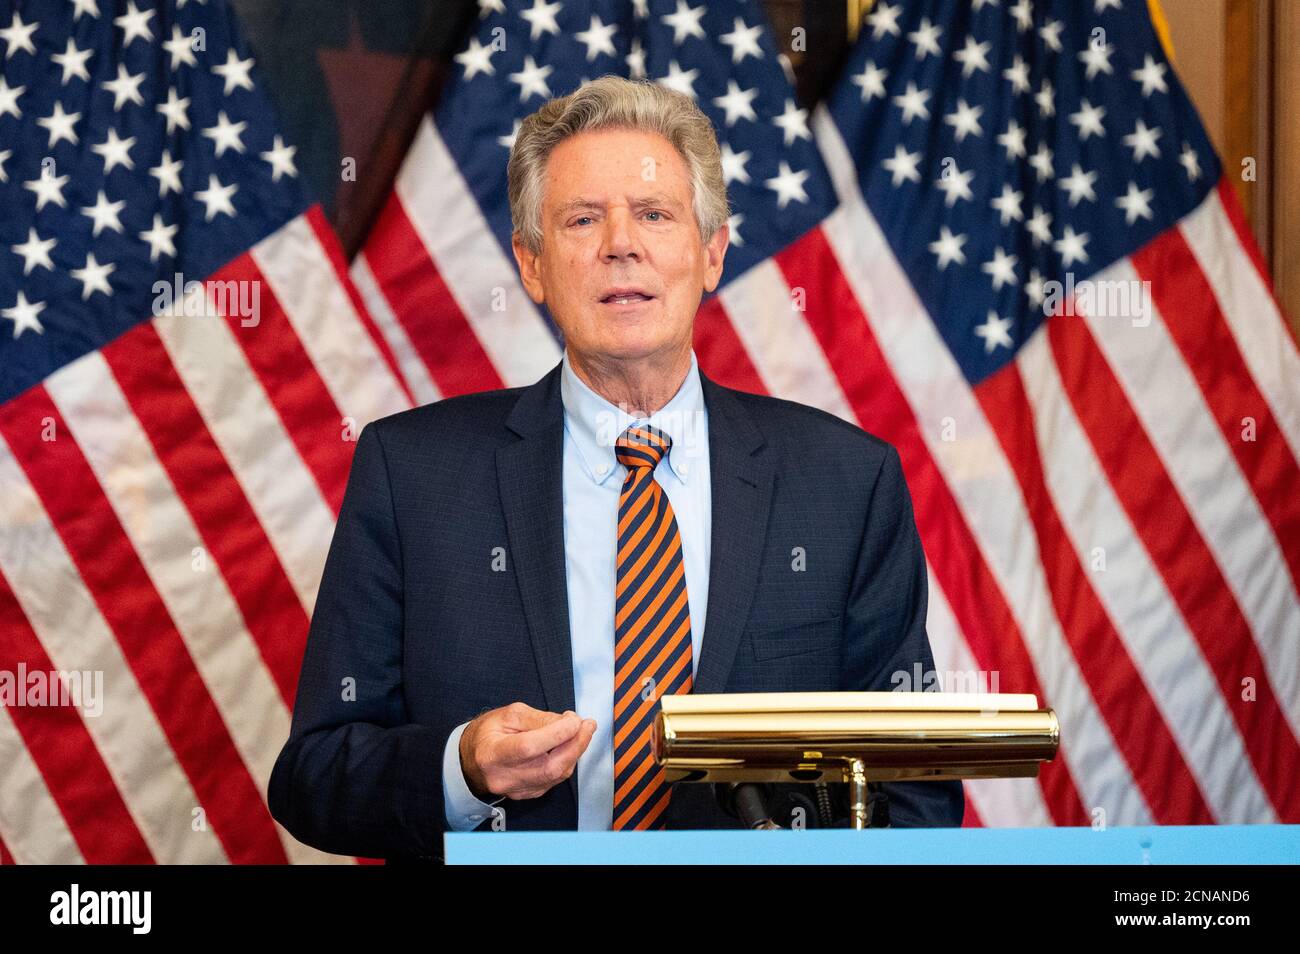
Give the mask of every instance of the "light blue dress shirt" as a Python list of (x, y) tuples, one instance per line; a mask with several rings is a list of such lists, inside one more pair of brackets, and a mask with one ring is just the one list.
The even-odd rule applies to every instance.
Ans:
[[(563, 517), (576, 713), (597, 722), (596, 732), (577, 765), (579, 830), (608, 830), (612, 823), (614, 777), (613, 738), (614, 647), (616, 536), (619, 500), (627, 468), (616, 460), (615, 441), (631, 424), (648, 423), (663, 430), (673, 440), (667, 461), (661, 461), (654, 474), (673, 507), (681, 536), (690, 615), (694, 673), (698, 669), (708, 593), (711, 528), (711, 485), (707, 414), (694, 350), (690, 369), (673, 399), (647, 419), (630, 417), (591, 389), (572, 371), (567, 348), (562, 359), (561, 392), (564, 409)], [(487, 804), (469, 791), (460, 765), (459, 746), (467, 721), (452, 731), (444, 751), (443, 788), (447, 822), (450, 830), (467, 831), (479, 825), (505, 797)]]

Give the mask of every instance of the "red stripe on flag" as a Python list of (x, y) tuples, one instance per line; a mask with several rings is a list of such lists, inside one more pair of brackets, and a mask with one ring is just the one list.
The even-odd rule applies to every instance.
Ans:
[(0, 865), (12, 865), (16, 863), (14, 858), (2, 838), (0, 838)]
[[(17, 706), (5, 707), (87, 863), (149, 864), (155, 861), (78, 711), (72, 707), (48, 705), (39, 708)], [(50, 673), (56, 669), (24, 614), (6, 578), (0, 572), (0, 668), (15, 674), (21, 662), (29, 672)]]
[[(1300, 583), (1300, 495), (1295, 492), (1300, 470), (1285, 438), (1281, 435), (1271, 409), (1250, 375), (1209, 283), (1180, 230), (1169, 229), (1131, 257), (1140, 278), (1150, 283), (1155, 304), (1198, 384), (1211, 411), (1275, 534), (1294, 583)], [(1255, 421), (1254, 440), (1243, 439), (1244, 419)]]
[(260, 282), (260, 320), (245, 327), (239, 315), (229, 314), (224, 318), (275, 408), (299, 454), (313, 476), (335, 517), (339, 512), (351, 461), (353, 442), (343, 440), (344, 418), (274, 293), (250, 254), (241, 255), (221, 268), (208, 282)]
[[(892, 443), (900, 454), (915, 507), (916, 520), (926, 553), (971, 651), (984, 670), (998, 672), (1003, 692), (1031, 692), (1048, 705), (1017, 623), (992, 572), (988, 568), (962, 512), (923, 441), (913, 410), (902, 392), (831, 247), (820, 228), (815, 228), (775, 257), (789, 284), (807, 289), (806, 317), (863, 428)], [(1064, 758), (1043, 764), (1039, 778), (1049, 808), (1057, 825), (1085, 825), (1090, 819)]]
[(415, 399), (399, 369), (398, 363), (387, 341), (371, 316), (350, 276), (348, 265), (335, 231), (326, 218), (321, 206), (318, 202), (308, 210), (305, 216), (329, 262), (347, 295), (359, 319), (366, 329), (410, 405), (415, 405)]
[(376, 222), (366, 246), (366, 260), (382, 292), (444, 397), (502, 388), (504, 384), (405, 212), (397, 193), (392, 191)]
[(961, 828), (979, 828), (986, 827), (975, 806), (970, 794), (970, 786), (964, 783), (964, 813)]
[[(185, 644), (69, 428), (44, 386), (37, 386), (0, 408), (0, 429), (42, 501), (90, 593), (114, 633), (138, 681), (229, 858), (235, 863), (288, 863), (275, 827), (259, 790), (242, 761), (220, 713), (213, 702)], [(42, 419), (52, 419), (58, 439), (42, 441)]]
[(103, 356), (140, 423), (240, 609), (250, 633), (285, 702), (291, 710), (310, 621), (256, 515), (188, 393), (153, 325), (146, 321), (102, 349)]
[(1111, 620), (1087, 577), (1047, 489), (1028, 396), (1017, 364), (1011, 361), (996, 374), (980, 383), (974, 390), (1017, 478), (1037, 539), (1039, 555), (1062, 630), (1115, 741), (1158, 824), (1212, 824), (1215, 820), (1195, 777)]
[[(1054, 320), (1047, 323), (1049, 340), (1068, 398), (1116, 494), (1184, 616), (1220, 686), (1226, 706), (1232, 712), (1262, 784), (1282, 822), (1300, 822), (1300, 786), (1295, 786), (1295, 768), (1300, 762), (1300, 750), (1288, 727), (1241, 609), (1159, 457), (1101, 351), (1082, 320)], [(1258, 687), (1256, 701), (1243, 700), (1242, 687), (1248, 678)]]
[(693, 331), (693, 343), (701, 369), (714, 381), (728, 387), (752, 393), (768, 394), (766, 387), (748, 354), (722, 304), (720, 296), (714, 295), (702, 303), (696, 315)]

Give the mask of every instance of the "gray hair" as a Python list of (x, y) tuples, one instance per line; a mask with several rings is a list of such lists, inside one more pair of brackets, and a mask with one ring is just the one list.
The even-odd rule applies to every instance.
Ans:
[(672, 144), (687, 165), (692, 189), (692, 206), (703, 244), (726, 222), (730, 214), (718, 143), (712, 123), (691, 97), (649, 80), (630, 80), (610, 73), (588, 82), (569, 95), (551, 99), (522, 121), (510, 154), (507, 171), (509, 200), (514, 232), (534, 255), (542, 251), (541, 206), (546, 164), (553, 149), (563, 140), (582, 132), (614, 128), (633, 129), (660, 134)]

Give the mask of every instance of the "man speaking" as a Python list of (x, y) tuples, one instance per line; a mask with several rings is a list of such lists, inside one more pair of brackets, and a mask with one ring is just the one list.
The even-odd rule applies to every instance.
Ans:
[[(521, 124), (507, 169), (515, 254), (526, 293), (548, 309), (564, 335), (563, 360), (534, 385), (450, 398), (376, 421), (361, 432), (310, 628), (290, 734), (269, 781), (270, 811), (296, 838), (326, 851), (394, 859), (442, 857), (441, 832), (479, 828), (588, 830), (740, 827), (706, 784), (667, 785), (652, 750), (652, 724), (663, 693), (889, 690), (895, 673), (934, 669), (926, 631), (926, 568), (899, 459), (892, 447), (839, 418), (809, 406), (723, 388), (700, 372), (691, 344), (701, 294), (718, 286), (728, 243), (728, 203), (714, 128), (690, 98), (652, 83), (605, 76), (543, 106)], [(964, 802), (958, 781), (884, 784), (892, 826), (960, 825)]]

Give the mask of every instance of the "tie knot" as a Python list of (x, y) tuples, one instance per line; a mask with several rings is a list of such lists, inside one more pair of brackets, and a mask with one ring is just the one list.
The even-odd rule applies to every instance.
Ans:
[(671, 438), (659, 428), (646, 424), (630, 426), (616, 441), (615, 449), (617, 459), (629, 469), (646, 468), (653, 470), (668, 452), (672, 444)]

